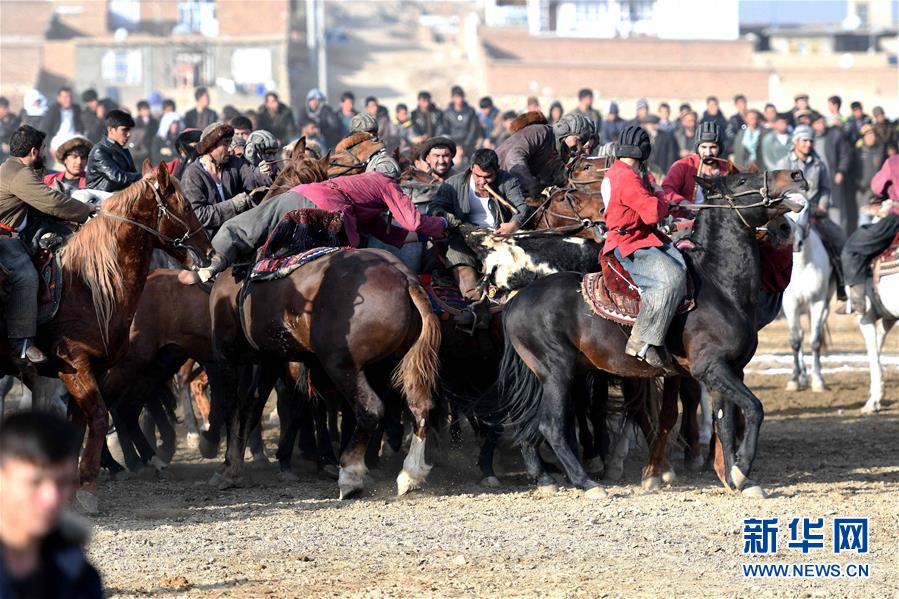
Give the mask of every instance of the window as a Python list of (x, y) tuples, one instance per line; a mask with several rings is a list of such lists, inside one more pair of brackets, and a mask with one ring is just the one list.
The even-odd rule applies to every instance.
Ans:
[(139, 85), (142, 81), (142, 54), (140, 50), (110, 50), (105, 51), (101, 61), (101, 76), (106, 83), (118, 85)]
[(198, 33), (208, 37), (214, 37), (218, 35), (219, 26), (217, 21), (215, 0), (180, 0), (178, 6), (178, 23), (173, 32), (180, 34), (193, 34)]

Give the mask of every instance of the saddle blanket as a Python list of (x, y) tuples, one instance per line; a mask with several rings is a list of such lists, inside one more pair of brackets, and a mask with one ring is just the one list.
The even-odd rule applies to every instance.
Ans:
[[(598, 316), (620, 324), (631, 326), (635, 323), (640, 310), (641, 297), (639, 288), (628, 273), (613, 254), (606, 254), (600, 257), (601, 271), (584, 275), (581, 285), (581, 292), (585, 301)], [(679, 314), (692, 310), (695, 306), (691, 281), (688, 276), (686, 297), (678, 309)]]
[(897, 273), (899, 273), (899, 233), (897, 233), (888, 248), (874, 259), (872, 267), (874, 283), (879, 282), (880, 278)]
[(317, 259), (332, 253), (353, 248), (345, 247), (318, 247), (300, 253), (284, 257), (259, 259), (254, 265), (248, 277), (252, 281), (265, 281), (274, 280), (286, 277), (299, 268)]

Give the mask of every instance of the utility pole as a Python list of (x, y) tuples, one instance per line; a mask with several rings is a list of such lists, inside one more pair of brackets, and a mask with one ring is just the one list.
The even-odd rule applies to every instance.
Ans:
[(327, 97), (328, 93), (327, 84), (327, 48), (325, 20), (325, 0), (314, 0), (317, 8), (315, 21), (317, 30), (316, 45), (317, 43), (318, 75), (318, 89)]

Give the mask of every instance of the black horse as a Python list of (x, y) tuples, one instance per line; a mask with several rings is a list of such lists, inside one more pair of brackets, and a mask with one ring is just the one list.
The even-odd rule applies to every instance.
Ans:
[[(744, 369), (757, 347), (756, 307), (759, 290), (760, 262), (755, 230), (769, 221), (800, 206), (784, 198), (787, 193), (807, 189), (807, 184), (801, 172), (783, 170), (756, 174), (739, 174), (711, 179), (696, 178), (708, 200), (695, 222), (692, 238), (695, 248), (683, 253), (693, 282), (696, 309), (674, 319), (665, 340), (681, 371), (706, 385), (711, 393), (717, 429), (724, 453), (724, 472), (719, 474), (727, 487), (751, 495), (764, 495), (760, 485), (749, 479), (764, 411), (760, 402), (742, 381)], [(623, 352), (629, 333), (624, 327), (595, 315), (586, 307), (581, 292), (581, 275), (561, 272), (541, 279), (525, 288), (507, 304), (503, 319), (506, 344), (497, 386), (499, 409), (515, 427), (529, 474), (538, 481), (547, 480), (536, 450), (541, 435), (551, 445), (572, 483), (594, 495), (603, 495), (597, 484), (589, 478), (572, 449), (574, 426), (571, 386), (575, 376), (597, 369), (622, 377), (655, 377), (664, 373)], [(734, 407), (739, 407), (745, 418), (745, 434), (735, 452)], [(666, 394), (676, 394), (680, 377), (670, 377), (665, 386)]]

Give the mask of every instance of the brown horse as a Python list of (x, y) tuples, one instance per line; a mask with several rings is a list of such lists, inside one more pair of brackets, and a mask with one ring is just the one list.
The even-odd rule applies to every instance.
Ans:
[[(258, 423), (267, 393), (238, 392), (238, 370), (241, 364), (260, 362), (259, 389), (269, 388), (286, 361), (310, 363), (322, 369), (353, 408), (357, 423), (350, 444), (340, 457), (339, 490), (342, 499), (362, 490), (366, 468), (364, 457), (372, 433), (383, 416), (384, 406), (375, 388), (385, 388), (391, 383), (402, 390), (414, 419), (415, 435), (397, 482), (399, 495), (420, 486), (430, 470), (423, 457), (437, 375), (441, 326), (418, 279), (390, 254), (375, 250), (345, 250), (334, 252), (305, 265), (282, 279), (251, 284), (242, 311), (236, 302), (243, 283), (229, 268), (217, 278), (210, 300), (215, 355), (225, 377), (228, 435), (225, 482), (240, 481), (247, 433)], [(385, 376), (393, 366), (393, 377)]]
[[(45, 376), (58, 376), (65, 384), (74, 402), (73, 414), (89, 428), (79, 470), (82, 488), (79, 492), (79, 502), (87, 511), (97, 511), (96, 491), (101, 452), (107, 428), (107, 410), (97, 384), (101, 374), (123, 357), (127, 350), (129, 328), (147, 277), (153, 248), (162, 249), (189, 267), (200, 267), (212, 253), (212, 248), (202, 227), (181, 192), (178, 183), (161, 163), (154, 171), (146, 160), (143, 166), (144, 178), (106, 200), (99, 214), (73, 235), (59, 255), (64, 284), (59, 308), (55, 317), (38, 331), (38, 344), (50, 349), (50, 361), (37, 371)], [(4, 364), (4, 370), (12, 373), (11, 364)]]

